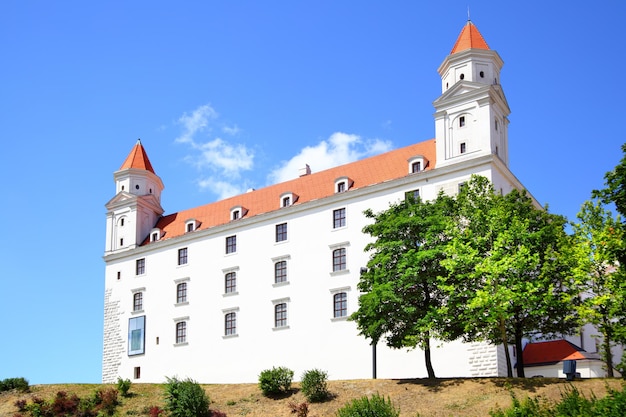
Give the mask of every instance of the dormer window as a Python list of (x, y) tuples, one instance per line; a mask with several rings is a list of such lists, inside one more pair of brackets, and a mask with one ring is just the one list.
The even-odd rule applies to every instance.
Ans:
[(423, 171), (426, 167), (428, 163), (428, 160), (421, 155), (418, 155), (413, 157), (408, 160), (408, 166), (409, 172), (410, 174), (415, 173), (417, 173)]
[(350, 178), (346, 177), (340, 177), (335, 180), (335, 187), (336, 193), (341, 193), (347, 191), (353, 184), (353, 182)]
[(231, 208), (230, 212), (231, 214), (230, 215), (231, 221), (237, 220), (243, 217), (244, 217), (248, 210), (240, 206), (236, 206), (232, 208)]
[(150, 235), (150, 242), (155, 242), (160, 240), (161, 236), (161, 230), (157, 228), (153, 229), (152, 228)]
[(195, 231), (198, 227), (199, 223), (195, 220), (197, 219), (188, 219), (185, 223), (185, 233), (187, 233)]
[(290, 192), (285, 192), (280, 195), (280, 207), (288, 207), (295, 203), (297, 201), (298, 197), (298, 196)]

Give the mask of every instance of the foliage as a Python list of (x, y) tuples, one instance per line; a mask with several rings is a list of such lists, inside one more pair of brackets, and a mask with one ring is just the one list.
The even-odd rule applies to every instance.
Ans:
[[(212, 416), (210, 417), (227, 417), (226, 413), (223, 412), (218, 410), (212, 410), (210, 415)], [(306, 417), (305, 415), (304, 417)]]
[(188, 378), (184, 380), (180, 380), (175, 377), (171, 378), (167, 377), (167, 381), (165, 385), (165, 397), (166, 409), (171, 417), (210, 417), (210, 412), (209, 407), (210, 401), (203, 388), (196, 382)]
[(259, 386), (263, 394), (266, 396), (278, 395), (290, 392), (290, 390), (294, 372), (286, 367), (274, 367), (270, 369), (263, 370), (259, 376)]
[(326, 400), (330, 395), (327, 384), (328, 374), (324, 371), (317, 369), (305, 371), (301, 379), (301, 390), (309, 402), (320, 402)]
[(606, 173), (604, 177), (605, 181), (605, 188), (600, 190), (593, 190), (592, 195), (595, 198), (600, 198), (604, 204), (614, 203), (618, 213), (620, 213), (626, 219), (626, 143), (622, 145), (621, 149), (624, 155), (618, 165), (613, 170)]
[(158, 406), (151, 406), (147, 408), (146, 413), (147, 414), (151, 417), (160, 417), (165, 414), (165, 410), (162, 409)]
[[(463, 325), (465, 340), (486, 340), (495, 344), (504, 344), (508, 375), (513, 376), (507, 344), (514, 342), (518, 352), (522, 352), (522, 339), (540, 333), (545, 336), (572, 332), (575, 314), (572, 305), (576, 290), (572, 281), (572, 252), (565, 230), (565, 218), (536, 207), (532, 199), (523, 191), (513, 190), (504, 196), (496, 192), (486, 178), (473, 175), (469, 182), (458, 194), (456, 217), (447, 232), (450, 236), (446, 250), (447, 256), (442, 262), (448, 271), (443, 277), (453, 311), (448, 312)], [(523, 356), (518, 355), (518, 376), (524, 377)]]
[(101, 389), (96, 391), (89, 397), (80, 399), (76, 394), (69, 395), (64, 391), (58, 391), (53, 399), (47, 401), (35, 396), (31, 403), (21, 402), (16, 405), (21, 412), (25, 412), (32, 417), (58, 417), (73, 416), (82, 417), (111, 416), (115, 414), (116, 407), (120, 404), (117, 399), (117, 391), (114, 389)]
[(425, 360), (429, 378), (435, 377), (430, 357), (430, 339), (435, 336), (440, 340), (451, 340), (457, 338), (460, 333), (444, 310), (448, 300), (446, 294), (439, 285), (439, 277), (446, 272), (440, 264), (445, 255), (447, 219), (453, 214), (455, 208), (453, 199), (441, 193), (434, 201), (423, 201), (408, 194), (404, 201), (392, 205), (386, 210), (376, 214), (369, 210), (365, 210), (365, 216), (375, 221), (362, 230), (376, 239), (364, 249), (371, 254), (367, 267), (361, 274), (358, 287), (362, 294), (359, 298), (359, 308), (350, 318), (356, 322), (361, 335), (372, 340), (373, 345), (383, 338), (391, 348), (422, 348), (425, 353)]
[(296, 414), (296, 417), (307, 417), (309, 412), (308, 403), (304, 402), (299, 404), (294, 402), (290, 402), (288, 405), (292, 414)]
[(123, 379), (120, 377), (118, 377), (117, 384), (117, 389), (120, 394), (125, 398), (129, 396), (129, 391), (131, 387), (132, 383), (129, 379)]
[(399, 417), (400, 413), (393, 405), (389, 398), (386, 399), (378, 394), (374, 394), (371, 398), (365, 396), (354, 400), (341, 408), (337, 410), (336, 417)]
[(616, 341), (626, 342), (626, 294), (625, 271), (619, 260), (619, 254), (626, 250), (626, 233), (619, 217), (614, 218), (610, 212), (602, 207), (599, 201), (586, 201), (578, 215), (579, 223), (573, 224), (575, 245), (577, 252), (577, 278), (583, 300), (578, 307), (578, 312), (583, 323), (591, 323), (598, 330), (602, 343), (601, 354), (607, 366), (608, 375), (612, 378), (614, 365), (611, 348)]
[(30, 388), (28, 380), (22, 377), (18, 377), (14, 378), (7, 378), (0, 381), (0, 392), (15, 390), (22, 392), (28, 392)]
[(609, 389), (606, 397), (599, 399), (592, 395), (591, 398), (586, 398), (575, 388), (571, 388), (561, 394), (561, 400), (555, 404), (550, 404), (537, 398), (526, 398), (522, 401), (518, 400), (512, 392), (512, 405), (506, 409), (498, 409), (490, 411), (490, 416), (495, 417), (621, 417), (626, 415), (626, 392)]

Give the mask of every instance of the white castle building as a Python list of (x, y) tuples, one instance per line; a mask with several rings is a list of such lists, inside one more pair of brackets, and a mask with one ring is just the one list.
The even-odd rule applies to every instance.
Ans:
[[(313, 174), (307, 165), (298, 178), (213, 203), (166, 215), (160, 203), (164, 184), (155, 171), (141, 142), (137, 143), (114, 176), (116, 195), (107, 203), (106, 242), (104, 258), (106, 264), (104, 318), (103, 382), (114, 382), (119, 376), (138, 382), (163, 382), (166, 376), (189, 377), (204, 383), (256, 382), (261, 371), (278, 365), (293, 369), (297, 379), (304, 370), (315, 368), (327, 371), (331, 379), (355, 379), (376, 377), (385, 378), (411, 378), (427, 376), (422, 350), (390, 350), (382, 342), (374, 349), (347, 317), (358, 308), (360, 270), (369, 260), (364, 248), (371, 238), (361, 232), (368, 221), (362, 212), (367, 208), (380, 212), (412, 192), (426, 199), (435, 198), (440, 189), (452, 195), (475, 173), (486, 177), (502, 192), (524, 188), (509, 169), (508, 144), (508, 116), (510, 112), (499, 78), (503, 63), (497, 52), (490, 49), (475, 25), (467, 21), (451, 51), (440, 66), (442, 95), (434, 101), (436, 138)], [(506, 376), (503, 348), (483, 343), (467, 344), (457, 342), (433, 345), (433, 366), (438, 377)]]

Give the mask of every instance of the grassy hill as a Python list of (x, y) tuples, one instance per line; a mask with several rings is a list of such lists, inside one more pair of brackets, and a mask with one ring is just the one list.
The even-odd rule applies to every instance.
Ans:
[[(329, 388), (334, 397), (330, 401), (310, 404), (308, 417), (333, 417), (337, 410), (352, 399), (376, 393), (389, 397), (396, 407), (400, 408), (402, 417), (415, 417), (418, 413), (422, 417), (459, 416), (489, 416), (489, 411), (497, 407), (508, 407), (511, 403), (511, 391), (519, 398), (540, 396), (549, 400), (559, 401), (561, 392), (570, 388), (570, 383), (563, 380), (546, 378), (521, 379), (486, 378), (482, 379), (440, 379), (432, 381), (422, 379), (410, 380), (363, 380), (329, 381)], [(203, 385), (212, 403), (211, 409), (223, 411), (227, 416), (272, 417), (291, 416), (289, 402), (302, 403), (305, 399), (298, 389), (299, 383), (293, 383), (293, 392), (290, 396), (278, 399), (265, 398), (255, 384)], [(37, 397), (50, 399), (59, 391), (65, 391), (70, 394), (74, 393), (81, 397), (90, 396), (96, 389), (114, 387), (110, 385), (81, 384), (61, 384), (57, 385), (39, 385), (31, 387), (31, 392), (24, 394), (13, 392), (0, 393), (0, 417), (13, 417), (18, 410), (14, 405), (16, 400)], [(130, 389), (131, 397), (122, 399), (122, 404), (117, 408), (119, 416), (145, 416), (150, 406), (163, 406), (163, 386), (159, 384), (133, 384)], [(620, 389), (623, 381), (614, 379), (588, 379), (575, 381), (571, 384), (587, 397), (592, 393), (599, 397), (604, 397), (607, 387)]]

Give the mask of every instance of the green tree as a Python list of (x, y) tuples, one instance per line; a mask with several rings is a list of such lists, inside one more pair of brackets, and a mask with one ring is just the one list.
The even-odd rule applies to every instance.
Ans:
[(571, 252), (565, 231), (566, 219), (536, 207), (526, 192), (514, 190), (506, 195), (496, 193), (488, 179), (474, 175), (457, 197), (458, 211), (453, 226), (448, 232), (447, 258), (442, 262), (450, 274), (443, 274), (451, 305), (458, 310), (452, 313), (463, 324), (466, 340), (485, 340), (495, 344), (504, 344), (508, 376), (513, 376), (509, 348), (509, 343), (514, 343), (518, 353), (517, 362), (518, 376), (524, 377), (522, 339), (539, 333), (546, 336), (571, 332), (574, 316), (571, 303), (573, 296)]
[(603, 208), (599, 201), (586, 201), (577, 216), (579, 222), (573, 224), (576, 247), (578, 254), (577, 280), (581, 290), (582, 301), (578, 309), (582, 322), (594, 324), (601, 337), (601, 353), (607, 367), (608, 377), (614, 377), (614, 365), (611, 349), (616, 341), (624, 341), (626, 334), (626, 286), (623, 268), (620, 268), (619, 255), (624, 252), (626, 246), (624, 242), (625, 235), (624, 228), (619, 216), (614, 218), (611, 212)]
[(614, 203), (617, 211), (626, 220), (626, 142), (621, 148), (624, 155), (618, 165), (613, 170), (606, 173), (604, 177), (605, 179), (605, 188), (600, 190), (594, 190), (591, 195), (595, 198), (600, 198), (604, 204)]
[(454, 199), (441, 194), (433, 201), (425, 202), (408, 194), (404, 201), (391, 205), (389, 209), (376, 214), (369, 210), (365, 210), (365, 216), (375, 221), (364, 228), (364, 232), (376, 239), (364, 249), (371, 252), (367, 267), (362, 273), (358, 287), (362, 294), (359, 299), (359, 309), (350, 316), (357, 324), (360, 334), (376, 343), (383, 338), (388, 346), (395, 348), (420, 348), (424, 350), (426, 367), (429, 378), (436, 378), (432, 364), (430, 342), (433, 337), (443, 340), (452, 340), (460, 334), (444, 311), (446, 295), (439, 286), (439, 276), (445, 272), (440, 263), (445, 254), (447, 220), (454, 212)]

